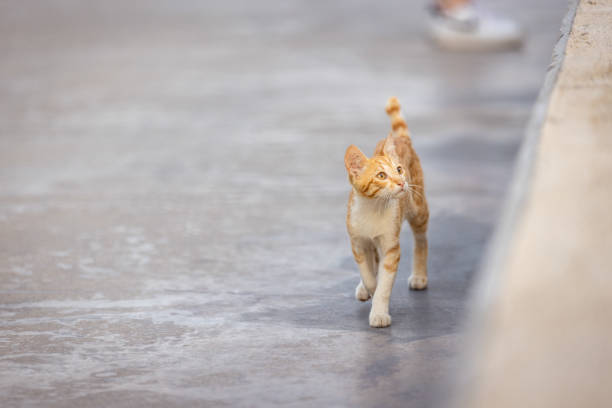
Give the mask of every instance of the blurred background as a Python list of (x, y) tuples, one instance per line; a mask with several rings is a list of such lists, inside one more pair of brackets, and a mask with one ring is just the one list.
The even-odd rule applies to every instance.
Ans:
[[(315, 406), (428, 406), (443, 392), (446, 375), (452, 370), (463, 341), (462, 328), (473, 277), (500, 210), (524, 128), (546, 72), (567, 2), (559, 0), (484, 1), (480, 4), (523, 25), (527, 36), (519, 50), (481, 53), (442, 51), (429, 38), (428, 1), (223, 1), (53, 1), (0, 3), (0, 371), (0, 400), (3, 406), (186, 406)], [(343, 162), (345, 147), (354, 143), (368, 155), (391, 128), (383, 107), (389, 96), (398, 96), (424, 169), (430, 209), (430, 289), (411, 293), (407, 287), (412, 244), (408, 228), (402, 234), (402, 259), (391, 302), (392, 327), (378, 331), (368, 328), (369, 305), (356, 302), (352, 293), (359, 280), (345, 230), (345, 213), (349, 187)]]

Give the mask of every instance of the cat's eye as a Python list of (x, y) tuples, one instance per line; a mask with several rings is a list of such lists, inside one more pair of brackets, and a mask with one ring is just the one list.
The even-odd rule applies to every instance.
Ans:
[(401, 174), (402, 174), (403, 170), (401, 166), (398, 166), (397, 169), (398, 173)]
[(386, 179), (387, 176), (385, 172), (379, 172), (377, 175), (377, 177), (380, 179), (384, 179), (382, 180)]

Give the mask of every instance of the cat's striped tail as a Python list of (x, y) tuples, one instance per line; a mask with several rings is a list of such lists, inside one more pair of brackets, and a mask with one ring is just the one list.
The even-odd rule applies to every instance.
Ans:
[(401, 113), (399, 101), (396, 97), (392, 97), (388, 99), (385, 109), (387, 113), (391, 119), (391, 123), (393, 132), (397, 135), (404, 135), (409, 137), (409, 132), (405, 121)]

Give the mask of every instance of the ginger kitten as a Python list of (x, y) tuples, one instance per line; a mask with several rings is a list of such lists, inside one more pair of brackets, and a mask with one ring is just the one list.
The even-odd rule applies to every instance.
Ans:
[(355, 295), (358, 300), (363, 301), (373, 298), (369, 321), (371, 327), (388, 327), (391, 323), (389, 312), (389, 301), (400, 258), (399, 236), (403, 220), (407, 220), (411, 227), (414, 237), (413, 269), (409, 281), (410, 289), (421, 290), (427, 288), (427, 263), (428, 249), (426, 233), (429, 215), (427, 203), (425, 198), (423, 174), (419, 158), (413, 148), (406, 124), (401, 114), (398, 100), (393, 96), (387, 101), (386, 110), (391, 119), (392, 132), (377, 144), (373, 157), (367, 158), (354, 144), (348, 147), (345, 156), (345, 164), (350, 182), (353, 188), (349, 197), (347, 219), (347, 227), (355, 260), (360, 270), (361, 280), (356, 289)]

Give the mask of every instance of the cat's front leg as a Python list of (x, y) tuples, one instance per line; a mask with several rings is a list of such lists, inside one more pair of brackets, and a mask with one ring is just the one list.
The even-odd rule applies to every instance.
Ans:
[(371, 294), (369, 292), (365, 287), (362, 280), (361, 282), (361, 279), (355, 290), (355, 298), (360, 301), (364, 302), (370, 299), (371, 298)]
[(400, 249), (398, 239), (393, 239), (389, 245), (381, 245), (381, 251), (384, 255), (379, 266), (377, 287), (373, 297), (372, 308), (369, 317), (369, 324), (373, 327), (388, 327), (391, 323), (391, 317), (389, 314), (389, 302), (393, 285), (394, 283), (400, 258)]
[(361, 277), (361, 280), (355, 291), (355, 297), (361, 301), (367, 301), (372, 295), (375, 292), (377, 284), (376, 277), (376, 271), (373, 267), (376, 263), (374, 257), (374, 253), (370, 245), (363, 242), (355, 241), (351, 242), (354, 258), (358, 265)]

